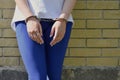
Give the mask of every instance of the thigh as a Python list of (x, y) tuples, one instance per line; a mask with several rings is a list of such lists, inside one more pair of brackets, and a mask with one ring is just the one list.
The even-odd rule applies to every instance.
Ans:
[[(47, 50), (47, 55), (46, 53), (47, 57), (46, 60), (47, 58), (47, 70), (50, 80), (61, 80), (62, 66), (64, 59), (66, 51), (66, 50), (70, 36), (71, 31), (72, 27), (72, 22), (68, 22), (66, 28), (66, 32), (64, 38), (58, 43), (52, 47), (48, 44), (47, 43), (46, 50), (47, 48), (46, 52)], [(51, 38), (47, 38), (48, 43), (50, 43), (50, 42), (52, 39)]]
[(29, 37), (26, 29), (26, 25), (24, 21), (18, 21), (20, 22), (16, 22), (16, 36), (18, 44), (19, 49), (23, 62), (28, 73), (29, 79), (32, 80), (39, 80), (41, 78), (42, 80), (46, 80), (42, 78), (47, 78), (45, 77), (46, 75), (46, 64), (45, 57), (44, 44), (41, 45), (34, 41)]

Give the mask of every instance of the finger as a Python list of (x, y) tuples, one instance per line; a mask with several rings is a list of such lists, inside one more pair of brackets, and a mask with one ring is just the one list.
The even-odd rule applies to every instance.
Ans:
[(61, 37), (58, 37), (56, 41), (56, 43), (60, 42), (62, 40)]
[[(56, 35), (58, 36), (54, 39), (53, 37), (53, 41), (51, 43), (52, 46), (56, 44), (57, 43), (58, 43), (63, 39), (64, 35), (59, 33), (59, 35)], [(56, 39), (56, 40), (55, 41), (55, 39)]]
[(41, 36), (39, 38), (41, 42), (42, 45), (44, 42)]
[(29, 37), (33, 40), (34, 40), (33, 32), (28, 32)]
[(33, 32), (30, 32), (30, 35), (31, 39), (37, 42), (38, 42), (37, 36), (35, 31), (31, 31)]
[(40, 24), (39, 25), (38, 33), (39, 33), (38, 37), (42, 45), (44, 42), (43, 38), (42, 40), (43, 33), (42, 32), (42, 28)]
[(37, 38), (40, 44), (43, 44), (44, 42), (39, 32), (35, 33), (37, 34)]
[(44, 42), (41, 36), (43, 36), (42, 32), (42, 28), (40, 23), (38, 23), (38, 26), (36, 32), (37, 36), (37, 40), (38, 40), (40, 44), (43, 44)]
[(54, 38), (50, 43), (51, 46), (55, 45), (56, 41)]
[(41, 40), (38, 38), (40, 37), (38, 32), (36, 32), (36, 39), (39, 44), (42, 44)]
[(33, 40), (33, 37), (31, 33), (28, 33), (29, 37)]
[(34, 32), (34, 34), (32, 34), (33, 38), (34, 41), (39, 42), (37, 40), (37, 36)]
[(57, 43), (61, 41), (62, 40), (64, 36), (62, 34), (60, 35), (59, 36), (57, 42)]
[(50, 33), (50, 37), (52, 37), (54, 35), (55, 29), (53, 26)]
[(39, 31), (41, 36), (43, 36), (41, 24), (39, 24)]
[(52, 46), (56, 44), (58, 40), (59, 35), (58, 34), (57, 30), (54, 35), (53, 39), (50, 44)]

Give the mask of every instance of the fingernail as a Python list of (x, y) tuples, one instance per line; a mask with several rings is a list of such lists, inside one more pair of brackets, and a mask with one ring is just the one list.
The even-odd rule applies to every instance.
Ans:
[(41, 44), (43, 44), (43, 41), (41, 41)]
[(52, 46), (54, 45), (50, 44), (52, 48)]
[(42, 45), (44, 42), (45, 41), (42, 41)]
[(51, 44), (51, 46), (54, 46), (54, 44)]
[(49, 36), (52, 37), (52, 35)]

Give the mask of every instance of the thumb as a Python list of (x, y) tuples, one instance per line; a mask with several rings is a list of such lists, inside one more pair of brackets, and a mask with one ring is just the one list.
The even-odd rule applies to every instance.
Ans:
[(53, 26), (50, 33), (50, 37), (52, 37), (54, 35), (55, 29)]
[(41, 24), (39, 24), (39, 27), (40, 35), (43, 36)]

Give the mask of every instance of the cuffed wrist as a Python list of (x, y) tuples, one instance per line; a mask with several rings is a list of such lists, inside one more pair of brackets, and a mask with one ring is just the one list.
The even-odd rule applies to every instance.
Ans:
[(58, 21), (67, 22), (67, 19), (63, 18), (56, 18), (55, 21)]
[(38, 17), (33, 15), (28, 17), (25, 19), (26, 24), (30, 19), (33, 19), (40, 20), (37, 18)]

